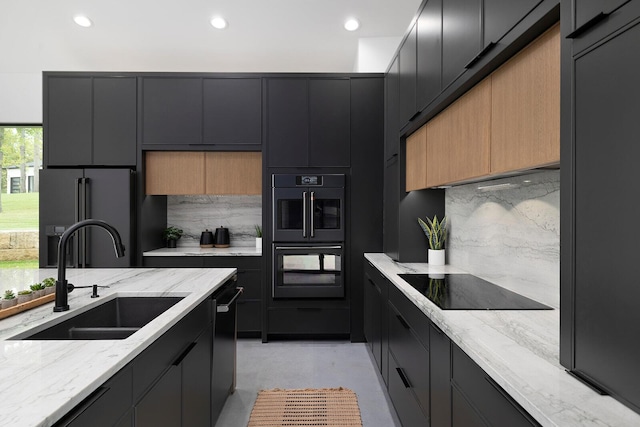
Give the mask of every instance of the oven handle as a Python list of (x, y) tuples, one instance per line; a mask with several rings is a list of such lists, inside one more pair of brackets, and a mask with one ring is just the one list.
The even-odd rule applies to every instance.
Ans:
[(312, 249), (342, 249), (342, 246), (296, 246), (292, 247), (284, 246), (276, 246), (275, 249), (278, 250), (291, 250)]
[(301, 237), (306, 238), (307, 236), (307, 230), (306, 226), (307, 222), (307, 196), (308, 192), (304, 190), (303, 194), (303, 198), (302, 202), (303, 206), (303, 236)]
[(315, 237), (315, 226), (314, 222), (315, 206), (315, 192), (311, 190), (310, 195), (310, 236), (311, 238)]

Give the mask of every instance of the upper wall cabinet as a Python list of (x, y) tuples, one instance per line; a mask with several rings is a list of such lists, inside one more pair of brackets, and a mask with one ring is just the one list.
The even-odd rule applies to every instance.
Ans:
[(399, 58), (399, 77), (400, 123), (400, 127), (411, 120), (416, 112), (416, 94), (417, 50), (417, 26), (414, 24), (408, 35), (400, 49)]
[(429, 0), (420, 13), (416, 24), (417, 32), (417, 68), (416, 95), (415, 99), (418, 110), (423, 110), (441, 91), (442, 68), (442, 0)]
[(213, 145), (225, 149), (238, 149), (259, 150), (261, 142), (262, 107), (260, 78), (223, 78), (177, 77), (147, 77), (142, 77), (142, 141), (143, 145), (188, 146)]
[(406, 173), (405, 188), (407, 192), (419, 189), (427, 188), (427, 173), (426, 169), (427, 165), (427, 125), (425, 125), (408, 137), (406, 141), (406, 161), (405, 169)]
[(398, 56), (393, 61), (385, 78), (385, 160), (388, 161), (398, 155), (399, 147), (399, 130), (402, 125), (398, 126), (399, 120), (399, 71)]
[(470, 61), (478, 55), (482, 49), (481, 19), (482, 15), (481, 0), (444, 0), (442, 8), (442, 41), (443, 45), (442, 56), (442, 78), (443, 88), (452, 82), (469, 67)]
[(267, 162), (270, 167), (305, 167), (323, 166), (348, 167), (350, 163), (350, 82), (348, 78), (269, 78), (267, 82), (267, 115), (266, 113), (268, 155)]
[(122, 77), (99, 75), (88, 75), (82, 76), (44, 73), (44, 118), (45, 158), (46, 166), (131, 166), (136, 164), (136, 124), (137, 86), (135, 77)]
[(492, 74), (491, 151), (491, 173), (499, 173), (549, 165), (558, 163), (560, 158), (560, 28), (557, 24)]

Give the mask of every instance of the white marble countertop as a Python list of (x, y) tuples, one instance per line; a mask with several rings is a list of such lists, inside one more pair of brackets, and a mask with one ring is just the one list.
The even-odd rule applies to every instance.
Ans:
[[(640, 426), (640, 415), (608, 396), (601, 396), (568, 374), (559, 362), (559, 310), (496, 311), (478, 310), (442, 310), (397, 275), (404, 273), (467, 273), (452, 266), (431, 266), (419, 263), (396, 263), (384, 254), (365, 254), (366, 258), (380, 271), (463, 350), (543, 426)], [(512, 286), (503, 286), (544, 303), (550, 304), (558, 298), (549, 296), (547, 301), (539, 295), (532, 295), (520, 284), (514, 282)], [(483, 279), (491, 280), (490, 276)]]
[(164, 256), (162, 257), (171, 256), (262, 256), (262, 249), (254, 246), (232, 246), (228, 248), (200, 248), (199, 245), (186, 245), (184, 246), (179, 246), (176, 248), (164, 248), (143, 252), (143, 256)]
[[(52, 302), (0, 321), (0, 426), (25, 427), (49, 426), (68, 412), (135, 357), (212, 293), (237, 271), (233, 268), (201, 269), (163, 269), (131, 268), (127, 269), (67, 269), (67, 279), (76, 286), (96, 284), (110, 286), (99, 290), (100, 298), (90, 299), (91, 289), (76, 289), (69, 296), (70, 311), (61, 313), (53, 313)], [(40, 330), (116, 297), (117, 296), (181, 296), (185, 298), (125, 340), (78, 341), (74, 340), (55, 341), (13, 340), (8, 338), (22, 335), (25, 331)], [(23, 288), (42, 279), (56, 275), (56, 271), (51, 269), (0, 271), (1, 288)]]

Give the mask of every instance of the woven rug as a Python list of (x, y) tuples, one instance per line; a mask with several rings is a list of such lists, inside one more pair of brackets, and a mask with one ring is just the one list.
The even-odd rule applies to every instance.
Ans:
[(340, 427), (362, 427), (361, 417), (356, 394), (351, 390), (340, 387), (329, 389), (277, 389), (260, 391), (251, 413), (248, 427), (317, 426)]

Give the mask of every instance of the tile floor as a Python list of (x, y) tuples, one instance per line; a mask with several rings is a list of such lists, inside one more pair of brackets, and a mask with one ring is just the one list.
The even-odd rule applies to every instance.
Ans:
[(401, 427), (381, 378), (374, 366), (373, 359), (364, 344), (339, 341), (274, 341), (264, 344), (259, 340), (238, 340), (237, 351), (237, 383), (236, 392), (229, 397), (215, 427), (246, 427), (249, 419), (250, 413), (259, 390), (273, 388), (329, 388), (341, 386), (353, 390), (357, 394), (364, 427)]

